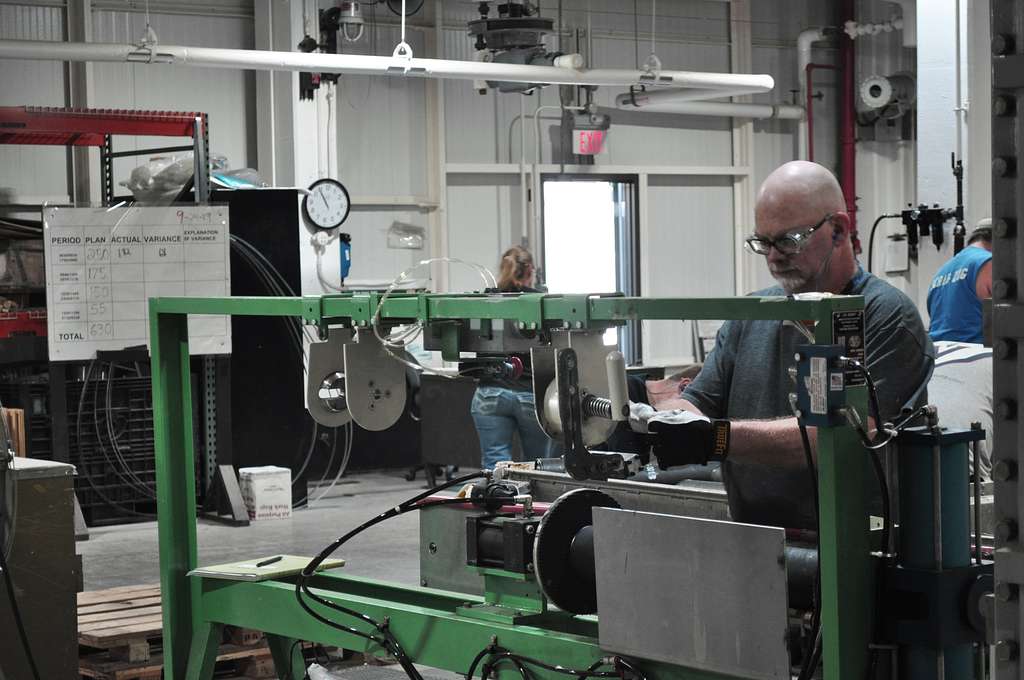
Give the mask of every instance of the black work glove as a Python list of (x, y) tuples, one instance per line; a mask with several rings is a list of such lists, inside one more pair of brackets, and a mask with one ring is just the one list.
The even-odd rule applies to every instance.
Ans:
[(657, 458), (659, 467), (663, 470), (680, 465), (693, 464), (705, 465), (712, 456), (724, 457), (728, 451), (730, 431), (729, 420), (713, 419), (686, 410), (658, 411), (648, 405), (630, 402), (629, 424), (634, 431), (651, 435), (652, 441), (652, 452)]

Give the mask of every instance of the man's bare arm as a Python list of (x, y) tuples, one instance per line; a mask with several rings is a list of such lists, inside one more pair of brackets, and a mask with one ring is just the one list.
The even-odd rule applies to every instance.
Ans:
[(976, 281), (976, 294), (980, 301), (992, 298), (992, 261), (988, 260), (980, 269)]
[[(774, 420), (743, 420), (731, 421), (729, 450), (727, 457), (732, 460), (746, 461), (785, 467), (806, 467), (806, 458), (797, 419), (791, 417)], [(813, 459), (817, 462), (816, 438), (816, 428), (808, 426), (807, 431)]]
[(679, 410), (684, 410), (703, 415), (705, 415), (698, 407), (691, 402), (681, 397), (666, 399), (651, 404), (654, 408), (660, 411)]
[[(771, 420), (730, 420), (730, 439), (727, 457), (733, 460), (755, 462), (773, 465), (800, 467), (806, 466), (806, 459), (796, 417)], [(686, 399), (679, 398), (663, 401), (654, 406), (659, 410), (686, 410), (703, 415), (699, 408)], [(816, 432), (814, 427), (807, 429), (813, 455), (816, 461)]]

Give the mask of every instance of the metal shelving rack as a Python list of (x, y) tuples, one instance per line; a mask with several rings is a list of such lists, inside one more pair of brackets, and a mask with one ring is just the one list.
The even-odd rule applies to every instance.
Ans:
[[(111, 207), (116, 199), (113, 166), (115, 158), (188, 151), (193, 151), (194, 173), (193, 185), (184, 187), (183, 194), (193, 188), (196, 203), (207, 203), (211, 192), (209, 154), (209, 119), (205, 112), (146, 111), (18, 106), (0, 108), (0, 144), (94, 147), (99, 149), (102, 204)], [(79, 460), (71, 461), (72, 438), (68, 423), (68, 398), (80, 392), (82, 387), (68, 383), (68, 363), (49, 362), (50, 454), (54, 460), (87, 464), (92, 458), (89, 450), (81, 450), (81, 442), (73, 441)], [(191, 142), (182, 145), (115, 151), (114, 137), (128, 136), (187, 137)], [(216, 403), (209, 403), (204, 410), (206, 436), (205, 447), (209, 459), (207, 468), (215, 467), (216, 441), (209, 435), (216, 432)], [(243, 508), (231, 507), (229, 522), (237, 524), (247, 523)], [(132, 499), (109, 486), (106, 491), (131, 506)], [(83, 523), (75, 529), (80, 537), (88, 536)], [(237, 494), (228, 489), (226, 495), (237, 502)], [(204, 366), (211, 363), (208, 357), (203, 357)], [(152, 476), (151, 461), (146, 472)], [(208, 399), (216, 394), (207, 389)]]
[[(181, 151), (192, 151), (194, 155), (195, 196), (197, 203), (207, 202), (210, 194), (210, 175), (208, 145), (208, 114), (197, 112), (140, 111), (109, 109), (83, 109), (21, 106), (17, 107), (0, 107), (0, 144), (79, 146), (94, 146), (100, 149), (100, 171), (103, 202), (106, 206), (112, 205), (114, 197), (113, 162), (115, 158)], [(118, 135), (184, 137), (192, 137), (192, 144), (186, 145), (141, 149), (133, 151), (114, 151), (113, 138)]]

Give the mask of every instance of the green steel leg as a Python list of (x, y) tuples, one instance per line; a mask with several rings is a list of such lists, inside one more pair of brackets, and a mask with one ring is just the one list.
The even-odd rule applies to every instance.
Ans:
[(267, 641), (273, 657), (277, 677), (283, 680), (300, 680), (306, 676), (306, 668), (300, 641), (284, 636), (267, 634)]
[(187, 680), (208, 680), (212, 677), (221, 639), (223, 626), (218, 623), (203, 622), (196, 626), (192, 639), (191, 647), (186, 674)]
[(164, 673), (167, 680), (180, 680), (184, 678), (197, 618), (198, 593), (185, 574), (196, 566), (197, 555), (196, 532), (194, 454), (192, 440), (191, 386), (187, 326), (187, 316), (183, 314), (158, 314), (152, 299), (150, 306), (154, 428), (163, 623)]
[[(311, 324), (330, 318), (366, 324), (375, 310), (369, 298), (348, 295), (304, 298), (167, 298), (150, 300), (154, 425), (157, 468), (160, 556), (166, 679), (179, 680), (204, 671), (212, 632), (208, 619), (262, 630), (281, 637), (276, 646), (295, 639), (317, 640), (357, 649), (366, 647), (366, 642), (317, 623), (294, 605), (294, 593), (287, 584), (204, 585), (209, 591), (199, 596), (200, 579), (187, 580), (186, 573), (196, 566), (195, 484), (187, 326), (187, 314), (226, 314), (301, 317)], [(871, 560), (868, 551), (868, 458), (851, 428), (831, 428), (818, 431), (821, 543), (820, 559), (825, 676), (830, 680), (847, 677), (859, 679), (864, 675), (873, 603)], [(686, 300), (680, 299), (592, 298), (582, 310), (577, 299), (531, 296), (493, 299), (481, 296), (398, 296), (388, 300), (383, 316), (390, 319), (420, 318), (428, 322), (462, 319), (506, 319), (524, 322), (577, 320), (584, 328), (633, 319), (817, 319), (816, 342), (832, 343), (831, 311), (862, 309), (863, 300), (855, 297), (810, 301), (761, 300), (756, 298)], [(392, 615), (396, 633), (410, 644), (407, 650), (416, 661), (463, 673), (474, 651), (488, 644), (496, 631), (512, 647), (569, 665), (588, 664), (602, 655), (594, 633), (559, 635), (543, 628), (476, 622), (456, 614), (453, 606), (429, 613), (400, 605), (403, 598), (437, 598), (425, 590), (420, 594), (386, 592), (379, 598), (337, 595), (343, 602), (379, 617)], [(652, 677), (716, 677), (710, 674), (652, 664)], [(847, 400), (866, 415), (866, 389), (850, 388)], [(291, 651), (278, 648), (279, 668), (292, 667)], [(189, 646), (197, 639), (203, 650), (189, 668)], [(556, 680), (554, 675), (538, 671), (536, 675), (544, 680)], [(512, 667), (499, 671), (513, 677), (517, 672)]]
[[(560, 623), (547, 620), (543, 626), (519, 625), (464, 616), (457, 611), (462, 605), (482, 603), (481, 597), (392, 584), (334, 573), (316, 576), (309, 585), (317, 594), (337, 604), (362, 612), (378, 621), (388, 620), (391, 631), (415, 663), (465, 675), (478, 651), (493, 643), (523, 655), (556, 663), (568, 668), (585, 668), (608, 654), (599, 646), (597, 624), (595, 619), (563, 616)], [(380, 646), (315, 620), (296, 605), (293, 583), (275, 581), (249, 582), (196, 578), (201, 583), (203, 609), (222, 623), (259, 630), (283, 640), (307, 640), (382, 656)], [(649, 680), (722, 680), (728, 676), (645, 660), (640, 666)], [(315, 609), (340, 622), (371, 633), (370, 626), (314, 604)], [(530, 675), (536, 680), (566, 680), (566, 674), (532, 667)], [(521, 676), (512, 665), (496, 668), (500, 680), (518, 680)], [(282, 680), (286, 677), (275, 653), (276, 666)]]
[[(820, 518), (819, 551), (824, 677), (830, 680), (849, 678), (860, 680), (865, 676), (873, 601), (871, 563), (869, 554), (868, 457), (852, 428), (818, 428), (817, 439)], [(855, 406), (866, 422), (866, 388), (848, 388), (848, 402)], [(815, 329), (816, 343), (832, 344), (832, 324), (830, 318), (819, 321)]]

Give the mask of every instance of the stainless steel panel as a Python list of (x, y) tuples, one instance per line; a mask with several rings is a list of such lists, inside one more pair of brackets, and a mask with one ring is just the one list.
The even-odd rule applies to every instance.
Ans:
[(791, 678), (787, 645), (787, 591), (783, 529), (608, 508), (593, 509), (600, 646), (606, 651), (751, 678)]
[[(344, 344), (345, 385), (348, 410), (356, 424), (366, 430), (379, 431), (389, 428), (401, 417), (406, 405), (406, 380), (405, 367), (391, 356), (371, 330), (365, 329), (357, 335), (357, 342)], [(401, 354), (400, 350), (395, 350), (395, 354)]]
[(422, 586), (438, 589), (474, 594), (483, 594), (483, 580), (479, 573), (469, 568), (466, 563), (466, 517), (471, 514), (480, 514), (479, 510), (441, 507), (423, 510), (420, 514), (420, 582)]
[[(593, 331), (553, 331), (550, 346), (535, 348), (531, 351), (535, 405), (538, 421), (549, 437), (561, 442), (561, 425), (558, 419), (556, 353), (558, 349), (571, 348), (577, 352), (578, 370), (578, 384), (581, 392), (607, 398), (609, 392), (605, 359), (614, 347), (604, 345), (603, 332)], [(583, 440), (585, 445), (592, 446), (602, 443), (609, 438), (618, 424), (614, 421), (594, 417), (583, 419)]]
[(328, 427), (340, 427), (351, 421), (353, 417), (347, 408), (337, 411), (330, 409), (319, 395), (324, 383), (333, 375), (343, 376), (345, 372), (344, 347), (354, 341), (352, 330), (344, 328), (330, 329), (327, 341), (310, 343), (308, 349), (308, 358), (306, 394), (306, 404), (311, 417), (319, 423)]

